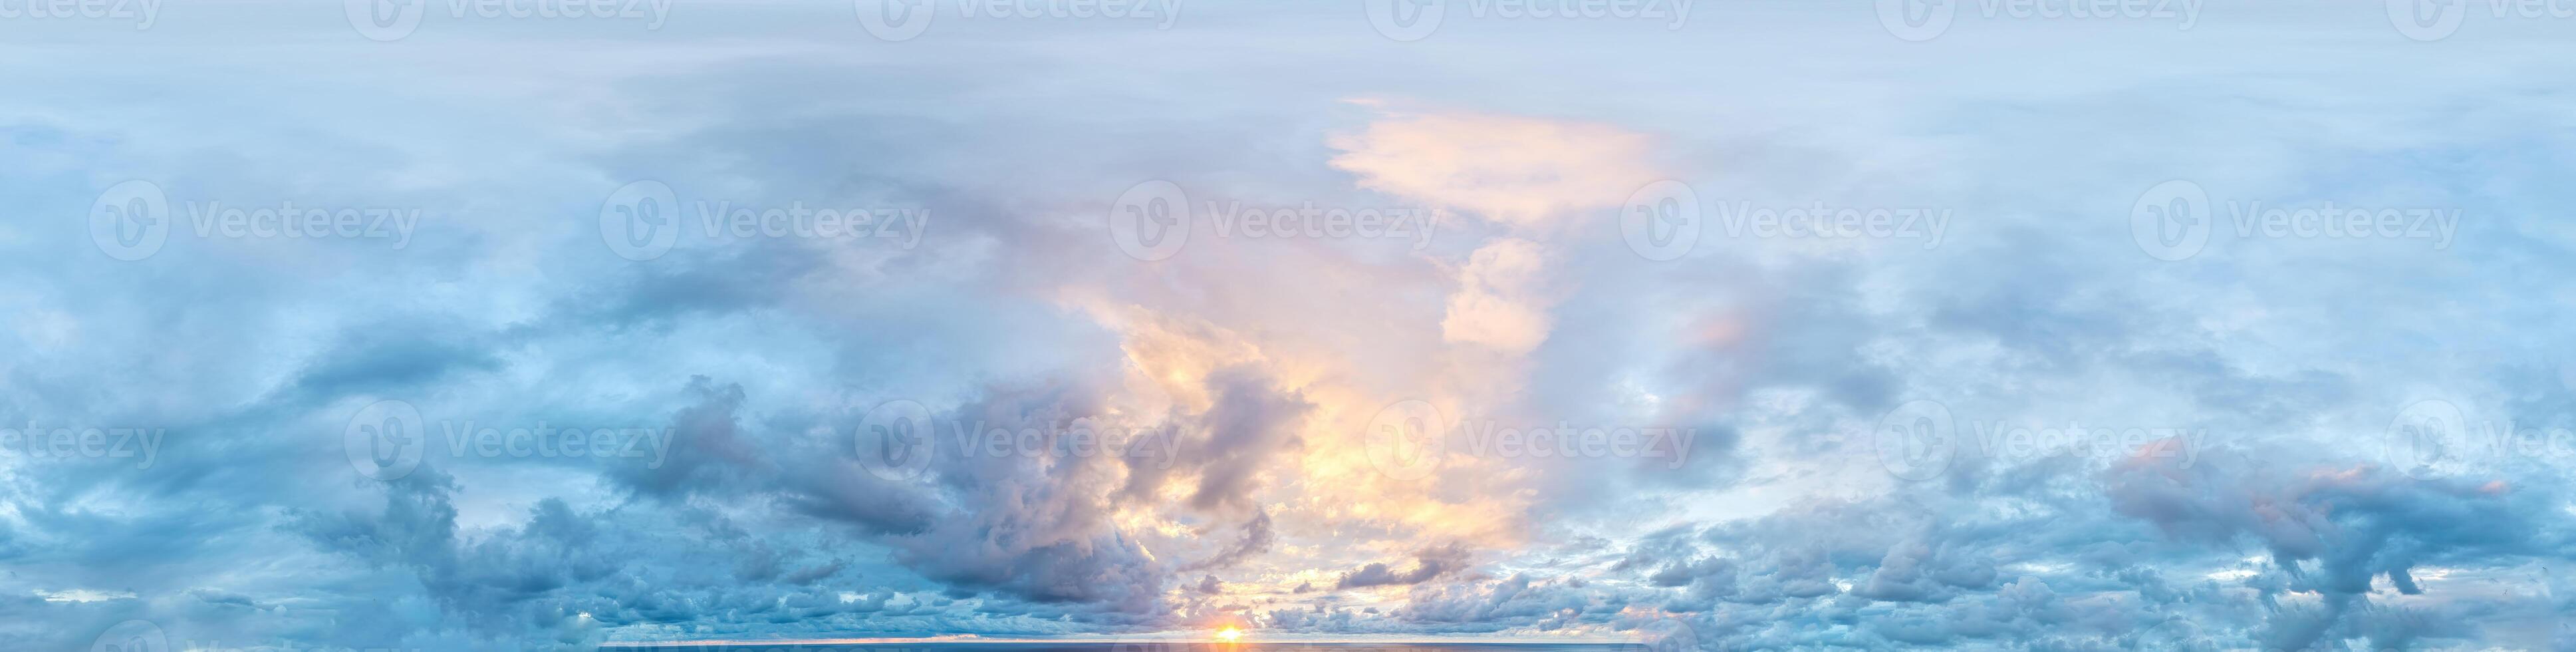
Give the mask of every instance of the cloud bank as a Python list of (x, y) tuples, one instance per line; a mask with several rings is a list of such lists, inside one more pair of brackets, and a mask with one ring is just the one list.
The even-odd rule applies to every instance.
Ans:
[(206, 648), (582, 649), (633, 641), (1188, 635), (1231, 624), (1263, 637), (1630, 641), (1698, 648), (2322, 649), (2483, 647), (2575, 650), (2574, 363), (2552, 325), (2566, 322), (2569, 234), (2550, 220), (2569, 172), (2564, 43), (2489, 21), (2429, 44), (2392, 30), (2377, 12), (2211, 11), (2192, 28), (1970, 16), (1925, 41), (1894, 37), (1865, 7), (1797, 7), (1739, 20), (1550, 22), (1455, 13), (1423, 42), (1386, 39), (1358, 11), (1192, 5), (1165, 30), (1111, 22), (945, 19), (912, 40), (869, 40), (845, 8), (679, 5), (657, 26), (435, 17), (390, 43), (297, 8), (175, 8), (146, 31), (9, 23), (0, 148), (0, 446), (0, 639), (53, 650), (147, 635)]

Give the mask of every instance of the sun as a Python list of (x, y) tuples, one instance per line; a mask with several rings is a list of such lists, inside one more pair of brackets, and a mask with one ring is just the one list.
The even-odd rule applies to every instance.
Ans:
[(1242, 636), (1242, 632), (1238, 629), (1234, 627), (1228, 626), (1217, 632), (1215, 636), (1219, 641), (1227, 643), (1234, 643)]

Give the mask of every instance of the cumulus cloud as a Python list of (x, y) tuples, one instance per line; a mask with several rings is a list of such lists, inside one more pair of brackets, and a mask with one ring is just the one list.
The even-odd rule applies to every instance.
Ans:
[(1651, 165), (1652, 150), (1647, 136), (1611, 125), (1531, 117), (1443, 111), (1396, 111), (1358, 131), (1333, 137), (1331, 145), (1342, 152), (1330, 161), (1334, 167), (1360, 175), (1362, 187), (1462, 210), (1517, 228), (1542, 230), (1568, 222), (1587, 211), (1614, 206), (1657, 177)]
[(1338, 588), (1347, 589), (1394, 585), (1408, 585), (1419, 584), (1456, 571), (1468, 564), (1470, 553), (1456, 543), (1445, 546), (1425, 549), (1415, 552), (1413, 564), (1409, 570), (1398, 572), (1385, 563), (1372, 563), (1343, 575), (1337, 584)]

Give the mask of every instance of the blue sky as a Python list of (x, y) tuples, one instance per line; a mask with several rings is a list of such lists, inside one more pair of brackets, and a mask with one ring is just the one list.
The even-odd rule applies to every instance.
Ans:
[(1260, 638), (1641, 641), (1702, 648), (2576, 649), (2575, 360), (2563, 334), (2571, 291), (2569, 3), (1685, 3), (1104, 3), (1148, 16), (1078, 16), (1090, 3), (930, 4), (908, 15), (865, 2), (614, 3), (611, 17), (564, 17), (568, 3), (117, 3), (0, 4), (0, 355), (0, 639), (26, 649), (95, 649), (133, 639), (215, 648), (588, 649), (619, 641), (1114, 637), (1191, 639), (1228, 625)]

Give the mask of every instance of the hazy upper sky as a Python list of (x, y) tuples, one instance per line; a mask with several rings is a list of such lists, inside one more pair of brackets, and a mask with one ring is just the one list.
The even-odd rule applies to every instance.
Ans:
[(588, 649), (616, 641), (937, 637), (1198, 637), (1228, 625), (1262, 639), (1451, 638), (1632, 641), (1699, 649), (2576, 649), (2576, 221), (2576, 0), (2251, 2), (2210, 0), (1490, 0), (846, 2), (0, 0), (0, 648)]

